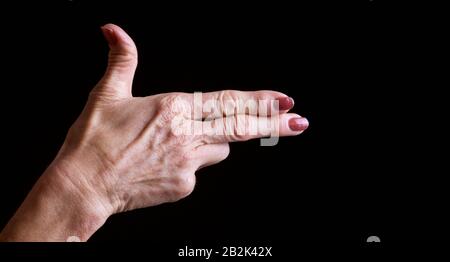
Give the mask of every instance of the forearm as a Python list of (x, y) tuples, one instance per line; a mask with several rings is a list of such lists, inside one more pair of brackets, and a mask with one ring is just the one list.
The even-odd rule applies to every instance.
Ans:
[(66, 176), (66, 173), (52, 164), (35, 185), (13, 217), (0, 234), (0, 241), (66, 241), (70, 236), (74, 236), (83, 241), (87, 240), (99, 227), (101, 227), (108, 217), (107, 212), (90, 201), (88, 192), (83, 192), (75, 185), (62, 178)]

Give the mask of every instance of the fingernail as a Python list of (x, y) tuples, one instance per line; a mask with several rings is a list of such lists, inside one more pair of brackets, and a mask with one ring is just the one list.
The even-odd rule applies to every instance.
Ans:
[(289, 121), (289, 128), (293, 131), (303, 131), (307, 129), (309, 125), (309, 123), (307, 119), (302, 117), (298, 117), (296, 118), (291, 118)]
[(117, 41), (116, 37), (115, 36), (114, 31), (110, 28), (103, 26), (101, 29), (105, 38), (107, 41), (109, 45), (115, 45)]
[(285, 110), (289, 110), (289, 109), (293, 108), (294, 104), (294, 100), (290, 97), (282, 97), (284, 98), (280, 98), (276, 99), (279, 101), (279, 110), (281, 111)]

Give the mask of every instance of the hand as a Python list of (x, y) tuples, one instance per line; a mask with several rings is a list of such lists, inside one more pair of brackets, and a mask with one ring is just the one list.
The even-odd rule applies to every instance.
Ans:
[[(195, 173), (198, 169), (223, 161), (229, 154), (229, 142), (240, 141), (264, 137), (274, 133), (284, 136), (298, 135), (308, 127), (307, 120), (295, 114), (287, 113), (293, 106), (293, 100), (284, 94), (273, 91), (242, 92), (229, 90), (202, 94), (199, 106), (194, 94), (170, 93), (144, 97), (132, 97), (132, 83), (137, 63), (137, 50), (131, 38), (118, 26), (108, 24), (101, 28), (110, 46), (109, 63), (105, 75), (92, 91), (83, 112), (69, 131), (65, 142), (54, 161), (37, 183), (19, 210), (0, 236), (6, 240), (65, 240), (72, 235), (87, 240), (112, 214), (178, 200), (190, 194), (195, 187)], [(261, 100), (278, 102), (280, 107), (273, 107), (271, 103), (263, 104), (269, 115), (261, 117), (261, 105), (253, 103), (244, 111), (233, 110), (241, 103)], [(203, 106), (209, 103), (211, 111), (205, 112)], [(36, 217), (32, 222), (25, 217)], [(197, 105), (202, 109), (196, 114)], [(52, 222), (52, 230), (46, 225)]]

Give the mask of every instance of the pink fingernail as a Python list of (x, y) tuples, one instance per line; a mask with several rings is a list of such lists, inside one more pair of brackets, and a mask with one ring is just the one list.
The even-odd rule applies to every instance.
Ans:
[(295, 118), (291, 118), (289, 121), (289, 128), (293, 131), (303, 131), (307, 129), (309, 125), (309, 123), (307, 119), (302, 117), (297, 117)]
[(282, 97), (277, 99), (279, 102), (279, 110), (281, 111), (288, 110), (292, 108), (293, 108), (294, 104), (294, 100), (290, 97)]

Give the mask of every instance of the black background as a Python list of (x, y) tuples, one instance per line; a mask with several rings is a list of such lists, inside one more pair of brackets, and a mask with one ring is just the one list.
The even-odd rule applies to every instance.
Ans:
[(104, 72), (108, 49), (100, 30), (101, 25), (110, 22), (120, 25), (131, 35), (138, 47), (139, 63), (133, 90), (135, 97), (175, 91), (189, 92), (228, 89), (252, 90), (271, 89), (286, 93), (296, 100), (294, 111), (310, 119), (310, 128), (301, 136), (281, 139), (275, 147), (259, 147), (259, 141), (231, 144), (231, 156), (221, 163), (198, 172), (196, 189), (192, 195), (180, 202), (113, 215), (90, 240), (181, 239), (345, 239), (362, 241), (372, 234), (384, 239), (427, 239), (444, 237), (445, 205), (443, 175), (437, 165), (445, 156), (434, 154), (434, 118), (428, 113), (432, 88), (428, 59), (433, 51), (430, 28), (424, 24), (428, 11), (420, 8), (410, 9), (407, 3), (391, 6), (379, 1), (361, 1), (354, 3), (335, 1), (300, 1), (294, 4), (232, 4), (228, 2), (212, 4), (186, 4), (170, 3), (163, 6), (141, 1), (105, 2), (75, 0), (56, 3), (24, 3), (13, 7), (2, 4), (1, 54), (2, 58), (2, 170), (0, 180), (0, 227), (6, 224), (36, 180), (52, 160), (63, 141), (67, 130), (81, 111), (89, 92)]

